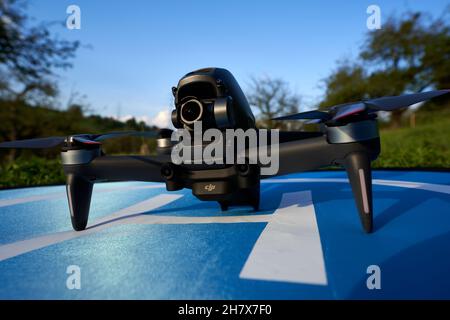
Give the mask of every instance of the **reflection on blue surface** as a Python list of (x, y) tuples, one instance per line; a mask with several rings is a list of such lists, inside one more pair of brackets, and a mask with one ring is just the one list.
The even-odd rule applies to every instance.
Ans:
[[(103, 231), (50, 246), (8, 259), (0, 262), (0, 299), (31, 298), (94, 298), (235, 299), (376, 298), (450, 298), (450, 277), (445, 274), (450, 268), (450, 194), (413, 189), (374, 185), (374, 199), (375, 233), (367, 235), (362, 232), (349, 185), (345, 183), (315, 182), (311, 183), (262, 184), (261, 211), (255, 214), (271, 214), (276, 209), (284, 193), (311, 189), (322, 244), (328, 281), (327, 286), (240, 279), (239, 274), (247, 258), (266, 223), (143, 225), (124, 225), (107, 228)], [(0, 207), (0, 242), (4, 244), (71, 229), (66, 199), (62, 197), (53, 199)], [(91, 221), (165, 192), (165, 188), (150, 189), (120, 190), (94, 193), (91, 211)], [(223, 215), (216, 203), (201, 202), (192, 196), (189, 190), (181, 190), (183, 197), (163, 207), (143, 214), (150, 215), (198, 217)], [(411, 181), (450, 185), (450, 173), (404, 172), (374, 172), (374, 179)], [(55, 192), (64, 192), (64, 186), (0, 191), (0, 199), (9, 199)], [(66, 267), (72, 264), (80, 265), (82, 272), (82, 290), (66, 290)], [(381, 290), (368, 290), (366, 286), (366, 267), (376, 264), (381, 268)], [(344, 172), (316, 172), (288, 176), (285, 178), (345, 178)], [(104, 188), (142, 186), (149, 185), (141, 183), (115, 183), (96, 186), (96, 191)], [(226, 215), (254, 215), (249, 208), (236, 208)]]

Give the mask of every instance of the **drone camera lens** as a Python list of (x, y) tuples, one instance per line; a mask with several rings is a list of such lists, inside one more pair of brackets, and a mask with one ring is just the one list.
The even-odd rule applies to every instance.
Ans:
[(200, 101), (199, 101), (195, 99), (191, 99), (184, 103), (181, 107), (180, 113), (181, 119), (185, 124), (191, 124), (201, 119), (203, 112), (203, 107)]
[(161, 169), (161, 175), (167, 179), (171, 179), (172, 178), (174, 174), (173, 170), (170, 165), (164, 165)]

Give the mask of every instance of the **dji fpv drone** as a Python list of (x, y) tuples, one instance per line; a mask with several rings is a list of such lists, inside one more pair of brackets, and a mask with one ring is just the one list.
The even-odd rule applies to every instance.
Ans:
[[(203, 201), (217, 201), (224, 212), (231, 206), (249, 205), (258, 211), (260, 199), (260, 180), (269, 176), (260, 175), (262, 164), (256, 163), (210, 164), (186, 163), (176, 164), (172, 161), (171, 152), (176, 145), (171, 138), (172, 130), (163, 128), (159, 133), (132, 131), (97, 134), (76, 134), (65, 137), (54, 137), (23, 140), (0, 143), (0, 148), (47, 148), (60, 147), (63, 168), (66, 176), (66, 186), (72, 224), (76, 231), (84, 230), (87, 226), (93, 183), (101, 181), (141, 181), (164, 182), (168, 192), (190, 187), (194, 196)], [(321, 124), (318, 132), (279, 131), (279, 167), (276, 176), (339, 165), (346, 169), (363, 228), (369, 234), (373, 229), (373, 217), (371, 163), (380, 154), (380, 140), (377, 123), (377, 112), (397, 110), (450, 92), (450, 89), (364, 100), (334, 106), (326, 110), (315, 110), (280, 117), (273, 120), (304, 120)], [(215, 128), (223, 132), (229, 129), (257, 129), (255, 119), (245, 95), (231, 73), (225, 69), (215, 68), (206, 68), (187, 73), (172, 90), (175, 101), (175, 108), (172, 112), (172, 122), (175, 128), (181, 128), (193, 131), (195, 124), (201, 121), (204, 130)], [(124, 136), (157, 137), (157, 156), (108, 156), (102, 150), (102, 140)]]

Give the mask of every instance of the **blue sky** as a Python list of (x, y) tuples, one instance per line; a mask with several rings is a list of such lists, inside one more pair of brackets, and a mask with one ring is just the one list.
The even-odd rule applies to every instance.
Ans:
[(70, 30), (60, 27), (53, 30), (63, 39), (78, 40), (91, 48), (81, 48), (74, 60), (74, 68), (61, 73), (61, 104), (65, 104), (72, 90), (85, 95), (95, 113), (111, 116), (133, 116), (160, 124), (164, 123), (172, 102), (170, 89), (182, 75), (197, 68), (214, 66), (227, 68), (232, 72), (245, 90), (251, 77), (263, 76), (280, 77), (289, 82), (292, 89), (302, 95), (305, 109), (313, 107), (323, 92), (319, 82), (334, 68), (337, 59), (356, 57), (366, 31), (367, 7), (373, 3), (381, 7), (382, 20), (391, 14), (400, 14), (410, 10), (426, 11), (437, 17), (450, 2), (446, 0), (414, 0), (328, 1), (322, 0), (298, 1), (205, 1), (71, 0), (31, 0), (28, 6), (28, 12), (37, 22), (44, 21), (66, 20), (66, 6), (76, 3), (81, 9), (81, 30)]

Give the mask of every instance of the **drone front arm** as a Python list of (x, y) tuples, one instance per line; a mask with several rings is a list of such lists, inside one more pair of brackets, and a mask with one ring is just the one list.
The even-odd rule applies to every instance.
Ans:
[(114, 181), (125, 181), (129, 180), (140, 181), (148, 181), (163, 182), (164, 180), (161, 175), (161, 168), (164, 163), (168, 161), (167, 157), (162, 156), (158, 157), (142, 156), (100, 156), (98, 150), (70, 150), (62, 153), (63, 167), (66, 177), (66, 188), (72, 224), (75, 230), (80, 231), (85, 229), (88, 221), (91, 198), (94, 182), (103, 180)]
[(165, 181), (161, 174), (161, 168), (163, 164), (170, 161), (170, 157), (135, 156), (100, 156), (95, 158), (90, 162), (78, 164), (63, 164), (64, 171), (66, 175), (71, 175), (82, 176), (94, 181), (100, 181), (104, 180), (113, 181), (146, 181), (163, 182)]

